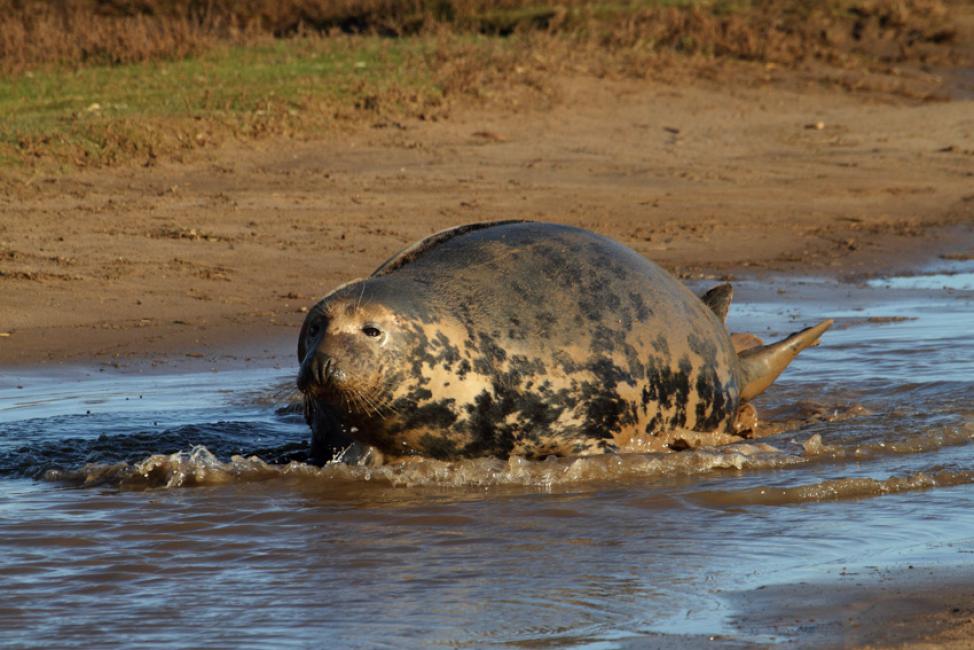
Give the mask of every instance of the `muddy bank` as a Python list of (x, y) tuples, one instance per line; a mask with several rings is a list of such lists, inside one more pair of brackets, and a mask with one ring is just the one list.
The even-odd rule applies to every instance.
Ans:
[(242, 356), (237, 342), (291, 340), (308, 306), (335, 285), (367, 273), (398, 248), (436, 230), (464, 222), (505, 218), (533, 218), (579, 225), (614, 237), (686, 278), (772, 272), (849, 277), (906, 269), (937, 254), (969, 255), (974, 208), (974, 130), (970, 101), (915, 103), (768, 88), (728, 89), (702, 83), (682, 86), (575, 79), (561, 81), (558, 108), (458, 114), (443, 122), (379, 123), (327, 141), (261, 143), (216, 150), (192, 164), (93, 171), (63, 176), (38, 175), (5, 187), (0, 206), (0, 361), (8, 365), (90, 360), (123, 364), (127, 359)]

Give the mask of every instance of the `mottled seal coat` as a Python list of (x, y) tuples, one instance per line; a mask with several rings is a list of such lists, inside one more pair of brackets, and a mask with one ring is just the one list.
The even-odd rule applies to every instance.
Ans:
[(463, 226), (436, 234), (401, 251), (367, 278), (340, 286), (311, 309), (300, 332), (298, 386), (305, 396), (306, 413), (313, 430), (312, 457), (320, 462), (351, 438), (393, 456), (420, 455), (442, 459), (519, 454), (529, 458), (615, 451), (637, 435), (656, 435), (673, 429), (734, 432), (742, 404), (765, 388), (800, 350), (815, 341), (830, 322), (795, 335), (774, 346), (758, 347), (738, 355), (722, 320), (730, 301), (729, 285), (709, 293), (703, 301), (661, 268), (620, 243), (582, 229), (540, 222), (496, 222)]

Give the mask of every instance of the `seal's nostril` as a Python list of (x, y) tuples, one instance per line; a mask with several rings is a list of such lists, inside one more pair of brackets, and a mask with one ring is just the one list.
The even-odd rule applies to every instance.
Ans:
[(318, 385), (323, 385), (325, 382), (325, 363), (328, 362), (322, 363), (321, 357), (316, 357), (314, 361), (314, 371), (315, 379)]
[(326, 386), (332, 382), (335, 374), (335, 365), (334, 360), (327, 356), (318, 352), (310, 353), (302, 365), (297, 378), (297, 387), (303, 392), (309, 392), (314, 386), (321, 387)]
[(325, 386), (332, 382), (335, 372), (335, 367), (334, 360), (321, 353), (316, 353), (314, 357), (309, 360), (308, 369), (308, 374), (315, 384), (319, 386)]

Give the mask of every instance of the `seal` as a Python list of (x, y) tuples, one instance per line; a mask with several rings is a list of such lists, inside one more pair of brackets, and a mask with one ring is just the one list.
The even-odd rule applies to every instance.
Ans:
[(440, 459), (519, 455), (529, 458), (615, 452), (638, 436), (658, 436), (673, 430), (738, 433), (754, 423), (754, 409), (748, 402), (765, 390), (800, 351), (816, 342), (832, 321), (826, 321), (769, 346), (749, 343), (739, 353), (723, 322), (732, 298), (731, 285), (718, 286), (700, 298), (659, 266), (619, 243), (584, 229), (542, 222), (508, 221), (471, 224), (439, 232), (400, 251), (368, 277), (339, 286), (310, 309), (299, 334), (297, 386), (304, 395), (305, 415), (312, 429), (312, 461), (322, 462), (353, 440), (373, 447), (391, 457), (420, 455)]

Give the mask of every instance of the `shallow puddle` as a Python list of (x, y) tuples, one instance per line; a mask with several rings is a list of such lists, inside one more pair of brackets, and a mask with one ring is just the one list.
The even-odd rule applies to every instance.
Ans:
[(308, 434), (299, 412), (289, 405), (293, 370), (249, 369), (223, 372), (143, 375), (89, 370), (6, 372), (0, 380), (0, 630), (14, 646), (301, 647), (505, 646), (614, 648), (697, 641), (715, 646), (779, 640), (797, 632), (776, 625), (741, 624), (741, 595), (768, 586), (809, 583), (838, 586), (872, 571), (964, 567), (974, 549), (974, 296), (969, 267), (939, 266), (928, 274), (852, 285), (810, 278), (739, 282), (729, 325), (771, 339), (828, 316), (837, 320), (820, 347), (806, 351), (757, 404), (771, 436), (720, 448), (573, 459), (444, 462), (429, 461), (374, 468), (332, 465), (317, 469), (295, 461)]

